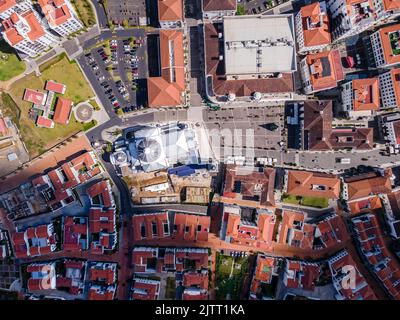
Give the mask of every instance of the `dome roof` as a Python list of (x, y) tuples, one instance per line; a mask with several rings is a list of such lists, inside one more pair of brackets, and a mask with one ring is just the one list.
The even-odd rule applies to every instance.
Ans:
[(137, 148), (138, 153), (138, 157), (142, 162), (151, 163), (157, 161), (162, 153), (162, 150), (160, 145), (156, 140), (152, 139), (144, 139), (138, 143)]

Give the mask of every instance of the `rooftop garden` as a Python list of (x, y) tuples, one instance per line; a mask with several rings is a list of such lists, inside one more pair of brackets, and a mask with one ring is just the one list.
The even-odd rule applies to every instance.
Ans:
[(397, 32), (393, 32), (389, 33), (389, 38), (392, 50), (393, 55), (400, 55), (400, 51), (399, 32), (395, 31)]

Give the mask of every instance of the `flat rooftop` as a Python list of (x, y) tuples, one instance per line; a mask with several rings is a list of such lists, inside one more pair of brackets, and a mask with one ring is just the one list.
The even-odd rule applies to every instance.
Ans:
[(260, 16), (240, 16), (224, 17), (223, 21), (224, 37), (224, 47), (226, 74), (231, 75), (262, 74), (278, 72), (292, 72), (296, 70), (295, 38), (294, 34), (293, 15), (262, 15)]

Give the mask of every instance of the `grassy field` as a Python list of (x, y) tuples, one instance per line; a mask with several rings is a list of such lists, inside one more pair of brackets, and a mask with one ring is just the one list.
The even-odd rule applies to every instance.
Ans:
[(243, 288), (243, 284), (248, 265), (248, 258), (234, 258), (230, 256), (225, 256), (217, 253), (216, 262), (216, 287), (218, 288), (216, 291), (216, 300), (226, 300), (229, 293), (230, 299), (237, 300), (240, 298), (240, 295)]
[(6, 81), (13, 78), (13, 77), (17, 76), (25, 71), (25, 63), (19, 59), (14, 50), (4, 41), (0, 41), (0, 81)]
[(39, 78), (32, 74), (23, 78), (13, 84), (10, 94), (15, 103), (11, 100), (7, 109), (12, 109), (13, 104), (18, 106), (20, 110), (20, 114), (17, 123), (24, 141), (31, 157), (37, 156), (66, 138), (84, 129), (83, 125), (76, 121), (72, 113), (69, 125), (58, 125), (57, 123), (53, 129), (40, 128), (36, 127), (34, 121), (28, 117), (28, 113), (33, 104), (22, 100), (25, 88), (37, 89), (43, 91), (46, 81), (50, 79), (60, 82), (66, 85), (67, 89), (64, 97), (73, 100), (75, 105), (94, 96), (94, 94), (82, 74), (78, 66), (74, 63), (70, 63), (66, 57), (62, 57), (62, 59), (56, 58), (53, 64), (48, 64), (41, 70), (42, 74)]
[(80, 20), (81, 20), (85, 27), (89, 27), (94, 25), (96, 21), (95, 15), (92, 7), (88, 0), (73, 0), (71, 1), (77, 13)]
[(327, 198), (309, 197), (304, 197), (285, 194), (282, 197), (282, 201), (288, 203), (292, 204), (296, 204), (313, 207), (320, 208), (324, 208), (328, 207), (329, 203), (328, 199)]

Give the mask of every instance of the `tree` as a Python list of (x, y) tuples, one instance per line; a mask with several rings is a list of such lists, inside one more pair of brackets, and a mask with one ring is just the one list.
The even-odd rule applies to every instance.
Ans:
[(236, 15), (245, 15), (245, 9), (243, 5), (238, 5), (237, 8)]
[(129, 23), (127, 19), (125, 19), (122, 21), (122, 25), (124, 28), (128, 28), (129, 27)]

